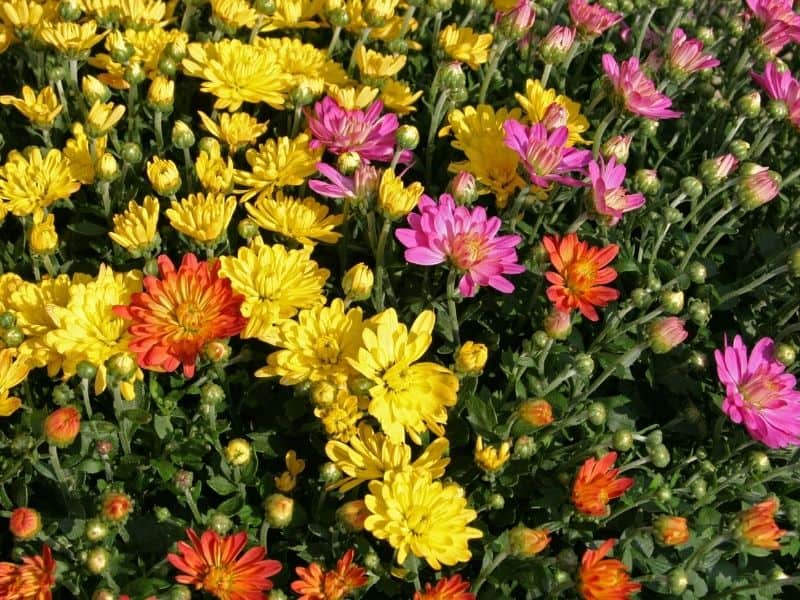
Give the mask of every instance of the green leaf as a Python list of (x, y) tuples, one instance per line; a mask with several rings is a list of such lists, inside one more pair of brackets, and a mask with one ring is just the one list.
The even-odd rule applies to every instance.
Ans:
[(71, 223), (66, 227), (70, 230), (83, 236), (92, 237), (104, 236), (109, 232), (108, 228), (88, 221), (84, 221), (76, 223)]
[(150, 422), (152, 418), (151, 414), (144, 410), (135, 408), (124, 411), (121, 413), (123, 418), (137, 424), (142, 425), (146, 424)]
[(169, 417), (161, 415), (155, 415), (154, 420), (154, 428), (157, 436), (162, 440), (166, 438), (173, 430), (173, 428)]
[(703, 579), (693, 569), (687, 572), (689, 582), (693, 589), (694, 593), (698, 598), (701, 598), (708, 594), (708, 589), (707, 585)]
[(85, 473), (89, 474), (93, 474), (101, 472), (104, 470), (103, 461), (96, 459), (88, 458), (79, 465), (79, 470)]
[(218, 494), (224, 496), (232, 494), (237, 490), (237, 486), (224, 477), (216, 475), (207, 480), (207, 485)]
[(260, 432), (247, 434), (247, 437), (251, 440), (254, 451), (264, 454), (268, 457), (277, 457), (278, 453), (273, 448), (270, 441), (275, 435), (275, 431), (269, 431), (265, 432)]
[(479, 433), (486, 434), (490, 434), (498, 422), (496, 414), (489, 395), (483, 391), (478, 395), (470, 395), (466, 397), (465, 404), (468, 414), (468, 419), (470, 423), (480, 430)]

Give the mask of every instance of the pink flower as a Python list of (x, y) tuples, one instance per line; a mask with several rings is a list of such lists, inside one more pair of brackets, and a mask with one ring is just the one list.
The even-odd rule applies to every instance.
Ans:
[(612, 84), (616, 93), (624, 104), (626, 110), (633, 114), (654, 120), (680, 117), (683, 113), (670, 110), (673, 101), (665, 95), (658, 92), (652, 80), (646, 77), (640, 68), (638, 58), (632, 57), (618, 65), (612, 54), (604, 54), (602, 58), (602, 65), (605, 72)]
[(396, 237), (406, 247), (405, 258), (409, 263), (428, 266), (437, 265), (449, 260), (454, 267), (464, 274), (459, 283), (459, 291), (463, 297), (473, 297), (481, 286), (489, 286), (503, 293), (513, 293), (514, 285), (503, 276), (525, 272), (525, 266), (519, 265), (515, 248), (522, 241), (519, 235), (497, 235), (502, 223), (498, 217), (487, 218), (485, 207), (470, 208), (457, 206), (450, 195), (442, 194), (438, 203), (426, 195), (421, 198), (417, 207), (421, 214), (411, 213), (407, 218), (410, 229), (397, 229)]
[(580, 182), (563, 174), (573, 171), (584, 169), (591, 158), (591, 151), (565, 147), (568, 137), (568, 128), (564, 126), (558, 127), (549, 133), (544, 123), (536, 123), (528, 127), (513, 119), (509, 119), (504, 122), (505, 144), (519, 155), (526, 167), (531, 183), (540, 187), (548, 187), (551, 183), (556, 182), (575, 187), (581, 186)]
[(737, 188), (738, 196), (743, 208), (750, 210), (757, 208), (773, 200), (778, 194), (780, 190), (780, 175), (767, 167), (751, 163), (745, 163), (741, 169), (742, 177)]
[(756, 19), (763, 24), (764, 28), (759, 38), (761, 43), (773, 56), (778, 54), (786, 44), (792, 41), (800, 43), (800, 15), (794, 12), (791, 0), (747, 0), (748, 5)]
[(723, 349), (714, 351), (718, 376), (726, 391), (726, 397), (721, 408), (735, 424), (743, 423), (752, 438), (772, 448), (780, 448), (792, 445), (800, 445), (800, 392), (795, 390), (796, 378), (791, 374), (785, 372), (785, 366), (774, 358), (774, 341), (770, 338), (763, 338), (757, 342), (749, 356), (741, 337), (737, 335), (734, 339), (733, 346), (729, 346), (726, 337)]
[(772, 61), (765, 65), (765, 69), (763, 75), (751, 71), (751, 77), (772, 99), (786, 104), (789, 119), (795, 127), (800, 128), (800, 83), (789, 71), (779, 72), (776, 66)]
[[(315, 104), (313, 111), (306, 110), (308, 125), (314, 139), (309, 145), (312, 149), (323, 147), (337, 155), (347, 152), (357, 152), (363, 161), (391, 161), (395, 150), (395, 133), (400, 125), (396, 114), (388, 113), (381, 116), (383, 104), (380, 100), (376, 100), (365, 110), (349, 110), (342, 108), (330, 97), (326, 97)], [(411, 161), (413, 155), (408, 149), (400, 154), (400, 162), (407, 163)]]
[(571, 49), (574, 43), (576, 32), (575, 28), (559, 25), (554, 25), (541, 42), (539, 46), (539, 50), (542, 57), (546, 62), (554, 64), (564, 60)]
[(607, 164), (601, 157), (597, 160), (592, 160), (588, 165), (588, 170), (591, 183), (591, 196), (593, 203), (593, 210), (599, 215), (604, 215), (607, 219), (608, 225), (612, 226), (618, 223), (624, 213), (643, 207), (646, 198), (640, 193), (629, 194), (626, 188), (622, 185), (626, 175), (626, 169), (624, 165), (618, 164), (613, 155)]
[(622, 20), (622, 15), (608, 10), (598, 3), (590, 5), (584, 0), (570, 0), (569, 5), (569, 12), (572, 21), (581, 35), (589, 38), (598, 36)]
[(671, 40), (667, 50), (667, 60), (669, 68), (674, 72), (684, 77), (699, 71), (713, 68), (719, 65), (719, 60), (708, 54), (703, 54), (704, 44), (700, 40), (688, 38), (682, 28), (677, 28), (673, 31)]
[(663, 354), (669, 352), (687, 339), (688, 333), (684, 327), (685, 321), (677, 317), (666, 317), (654, 321), (648, 328), (648, 336), (653, 352), (657, 354)]
[(514, 8), (506, 12), (497, 12), (495, 16), (495, 25), (499, 25), (499, 29), (514, 39), (520, 39), (531, 29), (535, 21), (536, 11), (530, 0), (519, 0)]
[(330, 198), (365, 201), (375, 194), (380, 177), (377, 169), (369, 165), (360, 165), (352, 177), (345, 176), (333, 167), (320, 161), (316, 166), (319, 173), (326, 177), (329, 181), (315, 179), (308, 182), (310, 188), (317, 193)]

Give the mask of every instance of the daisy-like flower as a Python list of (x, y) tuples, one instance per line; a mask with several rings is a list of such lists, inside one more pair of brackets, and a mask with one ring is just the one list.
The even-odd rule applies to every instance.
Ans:
[(22, 404), (20, 398), (10, 394), (10, 390), (21, 383), (25, 380), (29, 372), (36, 364), (26, 356), (19, 354), (17, 350), (12, 348), (0, 349), (0, 417), (7, 417), (14, 413)]
[(395, 79), (386, 79), (381, 87), (379, 99), (383, 102), (386, 109), (398, 115), (406, 115), (417, 110), (414, 105), (418, 99), (422, 96), (422, 90), (413, 91), (406, 83)]
[(222, 158), (220, 145), (216, 143), (210, 147), (206, 146), (199, 154), (195, 162), (195, 170), (199, 180), (206, 192), (213, 194), (228, 194), (233, 191), (234, 167), (232, 157)]
[(407, 62), (407, 57), (401, 54), (385, 55), (379, 53), (372, 50), (368, 50), (364, 45), (359, 45), (355, 52), (356, 64), (362, 77), (381, 79), (393, 77), (401, 71)]
[(196, 358), (208, 342), (237, 335), (245, 327), (245, 319), (239, 314), (243, 297), (234, 293), (228, 280), (218, 278), (220, 264), (217, 260), (212, 266), (206, 261), (199, 261), (191, 253), (184, 255), (178, 270), (166, 255), (158, 256), (159, 278), (147, 275), (143, 280), (145, 291), (131, 295), (130, 304), (114, 307), (114, 314), (131, 322), (128, 330), (131, 336), (128, 348), (136, 354), (139, 366), (153, 371), (172, 372), (182, 365), (185, 377), (194, 377)]
[(641, 589), (641, 585), (631, 580), (623, 563), (616, 559), (605, 559), (617, 540), (610, 539), (605, 541), (597, 550), (586, 550), (582, 557), (581, 564), (579, 571), (577, 589), (584, 600), (627, 600)]
[(211, 530), (206, 531), (199, 537), (191, 528), (186, 531), (190, 543), (180, 541), (177, 545), (177, 553), (169, 553), (166, 558), (181, 574), (176, 576), (176, 581), (203, 591), (221, 600), (240, 600), (260, 597), (274, 586), (270, 578), (281, 570), (281, 565), (278, 561), (265, 559), (266, 551), (262, 546), (255, 546), (242, 554), (247, 544), (247, 534), (243, 532), (224, 537)]
[(379, 89), (365, 85), (360, 85), (356, 87), (348, 86), (330, 85), (327, 95), (334, 100), (336, 104), (344, 109), (349, 110), (363, 109), (370, 105), (377, 97), (380, 92)]
[(38, 146), (28, 150), (25, 155), (13, 149), (7, 156), (6, 162), (0, 169), (0, 199), (6, 200), (6, 209), (16, 216), (22, 217), (33, 214), (37, 209), (45, 209), (57, 201), (68, 198), (79, 189), (81, 184), (73, 178), (68, 161), (59, 150), (51, 149), (43, 156)]
[(609, 452), (599, 460), (589, 457), (581, 467), (573, 484), (572, 495), (573, 504), (581, 513), (597, 517), (606, 516), (609, 511), (608, 502), (623, 495), (634, 483), (633, 478), (617, 477), (619, 469), (612, 468), (617, 458), (617, 452)]
[(108, 234), (111, 239), (136, 257), (148, 252), (158, 243), (157, 227), (159, 212), (159, 202), (155, 196), (147, 195), (141, 205), (131, 199), (125, 212), (113, 216), (114, 229)]
[(513, 119), (509, 119), (504, 125), (506, 145), (517, 153), (526, 169), (531, 183), (545, 189), (555, 182), (574, 187), (582, 185), (579, 181), (566, 174), (584, 169), (592, 157), (589, 150), (579, 150), (565, 146), (570, 132), (566, 126), (558, 127), (549, 133), (544, 123), (536, 123), (528, 127)]
[(499, 446), (495, 445), (485, 446), (482, 437), (478, 436), (476, 440), (473, 456), (476, 464), (484, 471), (488, 473), (494, 473), (502, 469), (510, 459), (511, 441), (503, 441)]
[(294, 570), (300, 578), (291, 583), (291, 589), (300, 596), (299, 600), (341, 600), (359, 588), (364, 586), (368, 580), (365, 569), (354, 563), (355, 549), (349, 549), (338, 561), (335, 569), (324, 571), (317, 562), (313, 562), (307, 567), (298, 567)]
[(344, 217), (340, 214), (329, 214), (329, 208), (310, 197), (301, 199), (287, 196), (279, 190), (274, 198), (262, 197), (252, 204), (246, 203), (245, 207), (252, 220), (260, 227), (296, 241), (307, 247), (312, 247), (317, 243), (336, 243), (342, 235), (332, 229), (342, 224)]
[[(63, 150), (63, 155), (66, 160), (71, 177), (82, 184), (90, 184), (95, 182), (95, 166), (90, 149), (90, 142), (81, 123), (73, 123), (72, 132), (73, 137), (68, 139)], [(95, 151), (96, 156), (103, 156), (106, 150), (107, 140), (105, 135), (94, 139)]]
[[(347, 84), (350, 80), (342, 65), (331, 59), (325, 50), (317, 48), (313, 45), (294, 38), (284, 36), (275, 38), (271, 37), (257, 38), (255, 44), (272, 52), (281, 69), (290, 79), (289, 89), (296, 89), (302, 86), (316, 97), (322, 95), (324, 90), (334, 85), (342, 86)], [(309, 0), (314, 3), (321, 0)]]
[(339, 389), (333, 401), (327, 404), (317, 406), (314, 410), (314, 415), (321, 421), (329, 439), (343, 442), (347, 442), (357, 434), (357, 424), (364, 417), (364, 413), (359, 407), (359, 401), (357, 397), (351, 394), (345, 389)]
[(517, 262), (516, 246), (522, 241), (520, 235), (497, 235), (502, 223), (498, 217), (487, 218), (485, 207), (470, 208), (457, 205), (449, 194), (442, 194), (437, 202), (424, 195), (419, 203), (419, 214), (413, 213), (407, 217), (410, 228), (396, 230), (397, 239), (406, 247), (405, 258), (410, 263), (429, 266), (450, 262), (454, 268), (463, 273), (459, 283), (459, 291), (463, 297), (473, 297), (481, 286), (489, 286), (503, 293), (513, 293), (514, 285), (504, 276), (523, 273), (525, 268)]
[(255, 25), (259, 15), (253, 8), (251, 4), (245, 0), (211, 0), (212, 18), (212, 23), (218, 24), (231, 35), (235, 34), (238, 29), (244, 27), (251, 28)]
[(146, 173), (149, 181), (154, 190), (160, 195), (165, 196), (172, 196), (180, 189), (181, 183), (181, 178), (176, 164), (171, 159), (163, 159), (157, 156), (153, 156), (146, 166)]
[(221, 194), (199, 194), (192, 194), (180, 201), (173, 200), (170, 207), (165, 213), (174, 229), (200, 243), (213, 245), (225, 232), (231, 220), (237, 204), (233, 196), (225, 196)]
[(254, 143), (259, 137), (265, 133), (268, 127), (268, 123), (260, 123), (255, 118), (244, 112), (228, 113), (222, 113), (216, 122), (203, 112), (198, 112), (202, 125), (210, 134), (228, 146), (231, 154), (235, 154), (240, 149)]
[(324, 0), (276, 0), (275, 5), (276, 7), (275, 12), (268, 17), (263, 30), (266, 31), (272, 31), (286, 29), (315, 29), (320, 27), (321, 23), (313, 19), (322, 13), (325, 5)]
[(641, 69), (638, 58), (632, 57), (620, 64), (615, 59), (613, 55), (607, 53), (602, 56), (603, 70), (610, 81), (618, 100), (626, 111), (636, 115), (655, 120), (678, 118), (684, 113), (671, 110), (672, 100), (667, 96), (659, 92), (651, 79), (647, 78)]
[(38, 29), (37, 34), (41, 41), (53, 47), (59, 52), (63, 54), (70, 60), (81, 60), (86, 58), (92, 48), (106, 36), (106, 32), (97, 35), (97, 25), (95, 21), (90, 20), (81, 24), (70, 22), (47, 21)]
[(52, 596), (51, 588), (56, 584), (56, 564), (52, 557), (52, 552), (46, 544), (42, 548), (42, 555), (23, 556), (21, 565), (7, 562), (0, 562), (0, 598), (5, 598), (9, 600), (50, 600)]
[(515, 98), (526, 114), (527, 120), (531, 123), (542, 123), (548, 126), (552, 117), (554, 104), (566, 110), (564, 126), (570, 131), (565, 146), (571, 146), (588, 142), (580, 136), (589, 128), (589, 121), (581, 112), (581, 105), (568, 97), (557, 93), (555, 89), (549, 88), (545, 89), (539, 80), (530, 80), (526, 80), (525, 94), (515, 93)]
[(451, 23), (440, 32), (438, 40), (439, 44), (447, 56), (454, 60), (466, 63), (471, 69), (475, 70), (488, 61), (489, 50), (493, 41), (493, 35), (488, 33), (478, 34), (468, 27), (459, 28), (456, 24)]
[(394, 221), (406, 215), (418, 205), (424, 191), (422, 184), (418, 182), (413, 182), (408, 186), (404, 186), (402, 180), (390, 169), (386, 169), (381, 176), (378, 192), (378, 207), (385, 216)]
[(774, 56), (780, 53), (786, 44), (800, 41), (800, 15), (794, 12), (792, 0), (745, 0), (756, 19), (764, 26), (759, 38), (763, 47)]
[(704, 45), (701, 41), (687, 37), (682, 28), (678, 27), (673, 30), (670, 42), (667, 48), (667, 67), (679, 80), (683, 79), (696, 72), (713, 68), (719, 65), (720, 61), (711, 55), (703, 53)]
[(590, 4), (585, 0), (570, 0), (568, 6), (571, 19), (581, 36), (586, 39), (591, 39), (600, 35), (621, 21), (623, 17), (622, 14), (610, 11), (604, 7), (601, 3)]
[(478, 516), (475, 511), (468, 508), (464, 490), (455, 484), (443, 484), (421, 473), (404, 471), (388, 473), (382, 481), (374, 480), (369, 483), (369, 493), (364, 500), (370, 515), (365, 521), (365, 528), (377, 538), (387, 540), (397, 553), (397, 564), (403, 564), (409, 553), (424, 559), (433, 569), (438, 570), (444, 565), (450, 566), (470, 559), (469, 540), (482, 537), (482, 531), (468, 526)]
[(24, 85), (22, 89), (22, 98), (6, 95), (0, 96), (0, 104), (13, 106), (35, 126), (46, 129), (52, 126), (56, 118), (61, 112), (63, 107), (59, 102), (51, 86), (47, 86), (37, 93), (30, 86)]
[(411, 462), (411, 449), (404, 441), (395, 442), (383, 433), (375, 432), (371, 426), (362, 422), (358, 427), (357, 433), (346, 442), (331, 440), (326, 444), (325, 451), (328, 457), (347, 477), (330, 485), (330, 489), (338, 489), (344, 493), (367, 481), (384, 478), (387, 473), (408, 471), (425, 474), (432, 479), (437, 479), (443, 476), (450, 459), (445, 456), (449, 450), (449, 441), (445, 437), (436, 438), (415, 461)]
[(750, 547), (768, 550), (780, 550), (780, 539), (788, 532), (779, 528), (774, 520), (774, 516), (779, 506), (779, 500), (774, 496), (741, 512), (738, 517), (738, 526), (736, 530), (737, 537)]
[(615, 280), (617, 276), (616, 271), (607, 265), (618, 255), (619, 246), (611, 244), (603, 248), (595, 247), (579, 240), (577, 234), (570, 233), (563, 237), (553, 236), (544, 236), (543, 244), (556, 271), (549, 271), (545, 273), (546, 280), (551, 283), (547, 290), (547, 297), (553, 302), (556, 309), (565, 313), (577, 308), (588, 320), (597, 321), (599, 317), (595, 307), (602, 308), (619, 297), (619, 291), (604, 285)]
[(166, 4), (158, 0), (118, 0), (110, 2), (106, 0), (80, 0), (78, 4), (86, 13), (105, 23), (119, 21), (127, 28), (138, 29), (147, 29), (165, 24)]
[(455, 575), (448, 578), (442, 578), (434, 585), (426, 582), (423, 590), (415, 592), (413, 600), (475, 600), (476, 596), (469, 592), (470, 583), (462, 579), (461, 575)]
[(362, 344), (356, 359), (347, 358), (353, 367), (374, 384), (369, 390), (370, 400), (367, 411), (380, 422), (381, 427), (394, 442), (401, 442), (407, 433), (416, 444), (423, 443), (420, 435), (428, 429), (438, 436), (444, 435), (443, 424), (447, 422), (447, 408), (457, 403), (458, 379), (449, 369), (433, 362), (417, 362), (427, 350), (431, 343), (435, 317), (432, 310), (423, 311), (408, 330), (404, 324), (399, 323), (395, 309), (388, 309), (370, 319), (362, 334)]
[(624, 213), (641, 208), (645, 202), (645, 197), (640, 193), (629, 193), (623, 185), (626, 174), (626, 166), (617, 163), (613, 155), (607, 163), (601, 157), (588, 163), (588, 170), (591, 187), (590, 193), (591, 199), (591, 208), (593, 212), (602, 217), (609, 226), (617, 225)]
[[(395, 151), (395, 133), (400, 124), (396, 115), (389, 113), (381, 115), (384, 103), (376, 99), (366, 110), (349, 110), (341, 108), (332, 98), (326, 97), (314, 105), (314, 110), (306, 110), (308, 125), (314, 139), (310, 145), (310, 149), (323, 148), (337, 155), (347, 152), (356, 152), (365, 162), (375, 161), (390, 162)], [(408, 149), (400, 153), (400, 162), (409, 163), (413, 155)]]
[(768, 62), (765, 66), (763, 74), (751, 72), (751, 78), (769, 95), (772, 100), (782, 102), (786, 105), (788, 118), (795, 127), (800, 129), (800, 84), (790, 71), (779, 72), (774, 62)]
[(736, 335), (732, 345), (728, 345), (727, 337), (722, 349), (714, 351), (718, 376), (727, 393), (721, 409), (736, 423), (743, 424), (752, 438), (772, 448), (800, 445), (800, 392), (795, 390), (796, 382), (795, 376), (785, 371), (785, 366), (774, 357), (775, 345), (771, 338), (761, 338), (749, 353), (741, 337)]

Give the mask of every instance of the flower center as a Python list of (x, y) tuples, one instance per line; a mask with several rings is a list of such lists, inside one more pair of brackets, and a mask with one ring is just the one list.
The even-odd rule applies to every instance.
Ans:
[(548, 175), (553, 172), (560, 162), (562, 148), (552, 147), (543, 142), (529, 148), (527, 155), (527, 161), (531, 169), (539, 176), (543, 176)]
[(333, 364), (338, 361), (340, 350), (338, 342), (333, 336), (327, 335), (323, 335), (316, 341), (315, 348), (316, 353), (319, 359), (326, 363)]
[(605, 202), (607, 206), (615, 210), (622, 211), (627, 207), (627, 197), (626, 190), (622, 187), (618, 187), (605, 193)]
[(453, 242), (451, 251), (452, 253), (452, 259), (457, 268), (467, 270), (484, 259), (486, 254), (482, 238), (478, 235), (474, 233), (468, 233), (456, 237)]
[(183, 302), (176, 307), (175, 311), (175, 315), (180, 326), (188, 333), (197, 333), (201, 327), (205, 317), (202, 311), (198, 305), (192, 302)]
[(231, 591), (234, 583), (234, 577), (225, 566), (213, 566), (203, 581), (203, 589), (207, 592), (214, 595)]
[(581, 260), (572, 263), (566, 266), (564, 276), (566, 282), (566, 286), (573, 292), (583, 292), (592, 286), (596, 277), (597, 269), (592, 261)]
[(776, 379), (767, 375), (755, 375), (743, 383), (738, 388), (744, 402), (751, 407), (760, 410), (771, 407), (774, 402), (779, 399), (782, 387)]

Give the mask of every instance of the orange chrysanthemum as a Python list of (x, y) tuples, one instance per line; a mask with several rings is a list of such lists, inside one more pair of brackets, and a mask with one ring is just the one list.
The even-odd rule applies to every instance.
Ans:
[(787, 531), (779, 528), (775, 522), (774, 517), (779, 505), (777, 498), (772, 497), (742, 512), (739, 517), (738, 535), (750, 546), (769, 550), (775, 550), (780, 548), (779, 540)]
[(167, 559), (173, 566), (185, 574), (176, 576), (176, 581), (182, 584), (191, 585), (221, 600), (262, 600), (264, 593), (272, 588), (273, 584), (269, 578), (281, 571), (281, 565), (279, 561), (265, 559), (266, 549), (260, 546), (254, 547), (240, 556), (247, 543), (247, 534), (243, 532), (223, 537), (211, 530), (204, 532), (200, 538), (191, 528), (186, 531), (191, 543), (181, 542), (177, 543), (178, 554), (168, 554)]
[(599, 461), (589, 457), (581, 467), (573, 485), (572, 500), (576, 508), (583, 514), (594, 516), (605, 516), (608, 512), (608, 502), (612, 499), (622, 496), (634, 483), (634, 479), (625, 477), (617, 478), (619, 470), (612, 468), (617, 457), (617, 452), (611, 452), (603, 456)]
[(353, 565), (354, 550), (350, 549), (338, 560), (336, 570), (325, 571), (316, 563), (311, 563), (307, 568), (297, 567), (296, 572), (300, 579), (293, 581), (290, 588), (300, 596), (299, 600), (340, 600), (358, 588), (366, 584), (368, 579), (365, 570), (357, 565)]
[(625, 567), (621, 561), (614, 559), (604, 559), (615, 543), (616, 539), (608, 539), (596, 550), (587, 550), (582, 557), (577, 588), (585, 600), (626, 600), (641, 589), (641, 585), (631, 581)]
[(56, 565), (49, 547), (44, 544), (41, 556), (24, 556), (22, 565), (5, 562), (0, 563), (0, 598), (28, 600), (51, 600), (52, 596), (51, 589), (56, 581), (55, 575)]
[(470, 586), (469, 582), (463, 580), (460, 575), (455, 575), (449, 578), (440, 579), (434, 587), (430, 583), (426, 583), (424, 591), (416, 591), (413, 600), (475, 600), (476, 596), (468, 591)]
[(230, 281), (218, 276), (220, 262), (198, 261), (194, 254), (185, 254), (178, 270), (166, 255), (158, 256), (160, 278), (148, 276), (143, 279), (144, 292), (132, 294), (130, 305), (114, 307), (114, 314), (133, 321), (128, 330), (133, 338), (128, 347), (135, 353), (140, 367), (156, 371), (173, 372), (182, 364), (184, 376), (194, 376), (197, 356), (208, 342), (238, 334), (244, 329), (247, 320), (239, 313), (244, 297), (233, 292)]
[(591, 246), (586, 242), (580, 242), (576, 233), (570, 233), (561, 238), (557, 236), (545, 236), (542, 242), (556, 271), (547, 271), (544, 276), (552, 285), (547, 288), (547, 296), (554, 304), (557, 310), (565, 312), (577, 309), (589, 320), (597, 321), (599, 317), (595, 307), (602, 308), (619, 297), (619, 291), (604, 285), (615, 280), (618, 274), (613, 268), (606, 266), (617, 256), (619, 248), (615, 243), (602, 248)]

